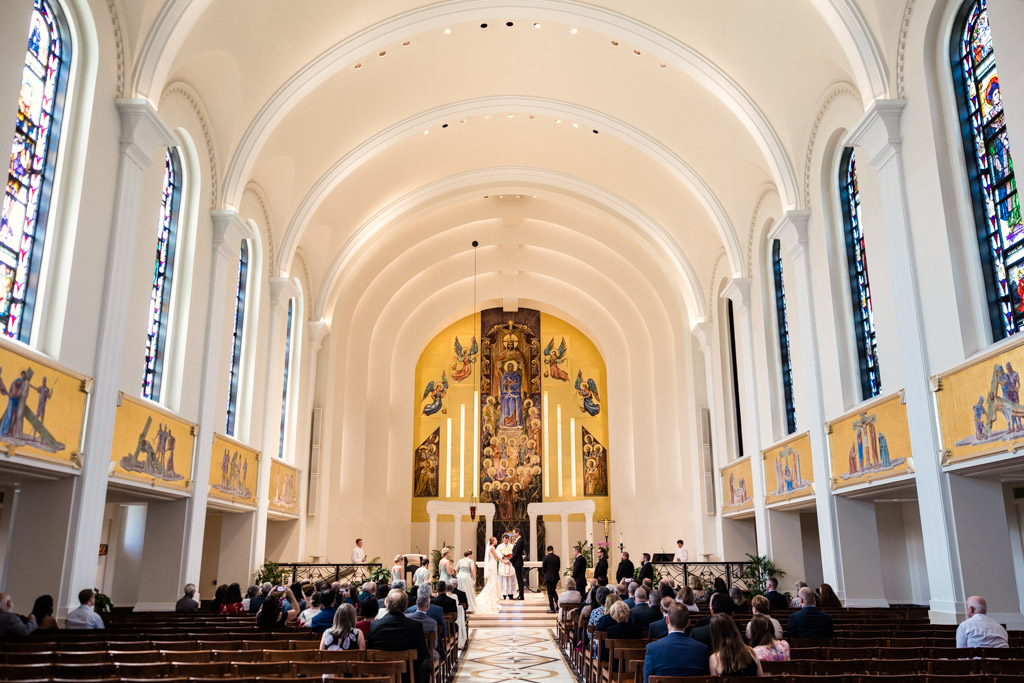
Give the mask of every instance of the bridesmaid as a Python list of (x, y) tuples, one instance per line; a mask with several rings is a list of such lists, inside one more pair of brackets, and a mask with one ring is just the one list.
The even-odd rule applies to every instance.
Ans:
[(450, 558), (451, 550), (450, 548), (444, 548), (442, 551), (442, 558), (439, 564), (439, 580), (448, 583), (453, 577), (454, 579), (456, 573), (453, 566)]

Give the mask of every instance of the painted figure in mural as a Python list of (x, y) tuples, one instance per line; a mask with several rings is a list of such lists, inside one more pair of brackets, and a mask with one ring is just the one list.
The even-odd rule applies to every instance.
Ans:
[(582, 398), (581, 412), (584, 412), (593, 417), (600, 413), (599, 396), (596, 383), (593, 378), (588, 378), (584, 383), (582, 371), (580, 369), (575, 382), (575, 387), (577, 394)]
[(783, 478), (784, 486), (784, 491), (790, 492), (794, 490), (794, 483), (793, 474), (790, 468), (788, 462), (784, 468)]
[(0, 435), (9, 436), (16, 436), (19, 434), (14, 430), (18, 423), (18, 416), (25, 397), (27, 397), (28, 389), (28, 384), (23, 370), (20, 376), (13, 380), (3, 393), (8, 396), (8, 401), (6, 410), (0, 423)]
[(430, 436), (422, 442), (416, 450), (414, 473), (415, 477), (414, 490), (414, 497), (436, 497), (438, 493), (438, 476), (440, 428), (436, 428)]
[(422, 402), (429, 397), (432, 401), (425, 406), (421, 410), (425, 416), (431, 416), (439, 412), (448, 412), (443, 407), (443, 400), (449, 387), (448, 379), (444, 370), (440, 381), (436, 382), (432, 380), (427, 384), (421, 399)]
[[(484, 429), (489, 431), (492, 435), (497, 427), (499, 412), (497, 402), (494, 396), (488, 396), (483, 407), (483, 413)], [(488, 444), (489, 440), (484, 442)]]
[(457, 336), (454, 343), (455, 356), (451, 367), (452, 373), (452, 380), (459, 383), (469, 377), (472, 373), (473, 364), (476, 362), (479, 348), (477, 340), (473, 335), (470, 347), (463, 347)]
[(736, 503), (735, 475), (730, 472), (729, 478), (730, 504), (735, 505)]
[[(52, 387), (47, 386), (47, 379), (44, 375), (40, 386), (36, 388), (38, 397), (36, 413), (34, 414), (39, 424), (43, 424), (45, 417), (46, 405), (51, 397), (56, 386), (56, 381)], [(33, 435), (38, 435), (38, 430), (37, 426), (33, 425)]]
[(501, 376), (500, 393), (500, 401), (501, 407), (499, 424), (500, 428), (509, 428), (522, 427), (522, 376), (519, 370), (520, 366), (513, 362), (509, 362), (504, 365), (504, 370)]
[(222, 476), (221, 481), (222, 485), (228, 486), (230, 474), (231, 464), (230, 454), (228, 449), (225, 449), (222, 457), (221, 472)]
[(569, 378), (568, 374), (559, 366), (566, 360), (567, 352), (567, 346), (564, 336), (556, 349), (554, 345), (554, 338), (553, 336), (544, 350), (545, 362), (549, 367), (549, 370), (544, 373), (544, 377), (550, 377), (556, 380), (567, 382)]

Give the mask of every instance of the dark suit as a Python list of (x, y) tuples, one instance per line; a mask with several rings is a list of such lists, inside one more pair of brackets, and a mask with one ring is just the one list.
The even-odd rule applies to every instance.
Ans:
[(582, 595), (586, 586), (586, 561), (583, 555), (577, 555), (573, 562), (572, 571), (572, 578), (576, 584), (576, 588)]
[[(430, 617), (437, 623), (438, 631), (441, 638), (445, 638), (448, 635), (446, 622), (444, 618), (444, 613), (441, 607), (432, 603), (428, 608), (427, 615)], [(418, 611), (414, 603), (413, 606), (408, 608), (406, 612), (407, 615), (411, 615)]]
[(789, 606), (789, 604), (784, 595), (774, 589), (763, 594), (769, 602), (770, 608), (773, 613), (786, 610)]
[(440, 607), (444, 613), (453, 613), (457, 614), (458, 610), (458, 605), (457, 601), (446, 594), (443, 594), (431, 599), (431, 603)]
[(517, 600), (524, 600), (524, 575), (523, 571), (524, 563), (524, 539), (521, 535), (514, 543), (510, 561), (514, 568), (519, 594)]
[(666, 637), (668, 633), (667, 623), (663, 616), (662, 618), (649, 624), (648, 629), (648, 638), (654, 640)]
[(258, 612), (261, 605), (265, 599), (267, 595), (260, 594), (250, 599), (249, 609), (249, 613), (254, 614)]
[(549, 552), (543, 557), (541, 569), (549, 600), (549, 609), (554, 612), (557, 607), (557, 593), (556, 588), (559, 580), (560, 568), (560, 558), (553, 552)]
[(605, 558), (599, 558), (595, 566), (593, 575), (595, 579), (600, 579), (602, 576), (605, 580), (607, 584), (608, 576), (608, 560)]
[[(628, 621), (620, 623), (612, 621), (612, 624), (607, 627), (606, 631), (608, 639), (627, 639), (638, 640), (644, 638), (640, 627)], [(606, 646), (602, 654), (602, 661), (606, 661), (609, 659), (610, 651)]]
[(616, 582), (621, 583), (622, 579), (626, 577), (633, 579), (634, 573), (634, 565), (631, 560), (626, 559), (621, 561), (618, 566), (616, 574)]
[(790, 615), (785, 630), (786, 639), (797, 638), (832, 638), (834, 634), (833, 629), (833, 622), (831, 616), (817, 609), (817, 607), (808, 605)]
[(638, 578), (638, 583), (643, 583), (644, 579), (650, 579), (653, 586), (655, 581), (655, 577), (653, 564), (649, 562), (641, 563), (640, 572)]
[(652, 623), (664, 618), (659, 607), (655, 607), (647, 604), (640, 604), (630, 610), (630, 621), (640, 628), (645, 629)]
[(427, 648), (422, 624), (402, 614), (389, 614), (381, 618), (371, 622), (367, 649), (390, 651), (417, 650), (417, 658), (414, 665), (416, 683), (425, 683), (429, 678), (429, 669), (432, 656)]
[(644, 683), (648, 683), (648, 678), (653, 675), (666, 676), (692, 676), (709, 675), (708, 663), (710, 651), (704, 644), (695, 641), (681, 632), (672, 632), (666, 637), (647, 645), (644, 668)]
[(455, 594), (455, 599), (457, 603), (462, 605), (468, 608), (468, 598), (465, 592), (460, 589), (456, 588), (455, 589), (449, 588), (450, 592)]
[(435, 640), (436, 651), (434, 654), (435, 659), (444, 652), (443, 640), (439, 632), (439, 627), (435, 620), (430, 617), (428, 613), (420, 612), (414, 607), (412, 612), (407, 612), (408, 617), (412, 620), (422, 624), (425, 636), (430, 633), (438, 634)]
[(692, 640), (696, 641), (705, 645), (710, 652), (712, 646), (710, 632), (710, 624), (700, 626), (696, 626), (690, 631), (689, 636)]

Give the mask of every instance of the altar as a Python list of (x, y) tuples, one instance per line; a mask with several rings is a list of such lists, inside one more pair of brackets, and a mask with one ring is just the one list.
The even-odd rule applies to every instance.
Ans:
[[(595, 504), (593, 500), (577, 500), (575, 501), (531, 503), (526, 507), (529, 518), (529, 556), (532, 561), (524, 564), (524, 572), (529, 568), (539, 568), (541, 563), (537, 547), (537, 518), (542, 515), (547, 518), (559, 515), (561, 523), (561, 543), (558, 553), (561, 560), (562, 572), (572, 564), (569, 535), (569, 516), (573, 514), (583, 514), (585, 519), (586, 541), (593, 548), (593, 519), (595, 511)], [(537, 588), (537, 576), (531, 571), (529, 579), (531, 588)], [(582, 593), (583, 587), (577, 587)]]

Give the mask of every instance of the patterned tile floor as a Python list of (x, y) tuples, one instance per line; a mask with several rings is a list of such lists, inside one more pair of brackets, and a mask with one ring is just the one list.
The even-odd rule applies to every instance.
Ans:
[(478, 628), (472, 630), (472, 639), (454, 683), (500, 682), (504, 681), (556, 683), (575, 683), (575, 679), (569, 670), (560, 654), (551, 629), (543, 628), (515, 627), (511, 628)]

